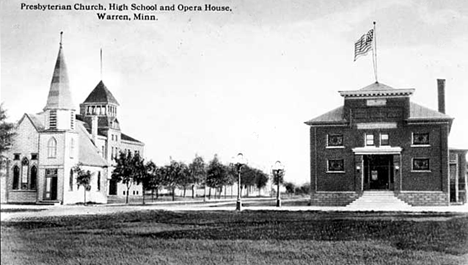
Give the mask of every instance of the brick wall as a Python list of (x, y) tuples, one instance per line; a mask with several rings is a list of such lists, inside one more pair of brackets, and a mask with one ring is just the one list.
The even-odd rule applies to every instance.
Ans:
[(345, 206), (349, 204), (358, 198), (359, 198), (359, 194), (354, 192), (318, 192), (316, 193), (312, 193), (311, 196), (311, 205), (314, 206)]
[(420, 192), (414, 191), (408, 192), (402, 192), (396, 196), (399, 198), (399, 199), (413, 206), (449, 206), (449, 198), (448, 194), (441, 192)]

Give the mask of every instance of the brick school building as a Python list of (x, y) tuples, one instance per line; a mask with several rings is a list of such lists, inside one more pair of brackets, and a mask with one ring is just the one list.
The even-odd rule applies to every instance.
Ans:
[(396, 89), (377, 82), (358, 90), (338, 91), (344, 99), (344, 105), (306, 122), (310, 127), (310, 144), (311, 204), (323, 206), (345, 206), (356, 200), (367, 192), (392, 194), (400, 200), (412, 206), (441, 206), (453, 203), (466, 203), (466, 154), (467, 150), (449, 148), (448, 138), (453, 121), (451, 117), (445, 114), (445, 80), (437, 79), (439, 96), (439, 111), (433, 110), (410, 101), (415, 89)]

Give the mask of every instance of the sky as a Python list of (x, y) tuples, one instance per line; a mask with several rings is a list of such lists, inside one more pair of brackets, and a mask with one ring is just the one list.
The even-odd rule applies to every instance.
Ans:
[[(63, 31), (63, 48), (74, 102), (77, 108), (101, 79), (100, 49), (103, 48), (102, 79), (120, 104), (118, 118), (123, 132), (145, 143), (145, 157), (159, 165), (167, 164), (170, 158), (188, 163), (198, 154), (208, 162), (216, 153), (222, 162), (229, 164), (240, 151), (250, 165), (268, 172), (276, 161), (281, 161), (286, 170), (285, 180), (301, 184), (309, 181), (309, 128), (304, 122), (342, 105), (344, 100), (337, 91), (361, 89), (375, 81), (371, 54), (354, 61), (354, 43), (376, 23), (377, 70), (379, 82), (395, 88), (416, 88), (412, 102), (437, 110), (437, 78), (446, 79), (446, 113), (455, 118), (449, 139), (449, 147), (468, 148), (467, 128), (468, 68), (468, 1), (332, 1), (280, 0), (236, 1), (158, 1), (134, 0), (137, 5), (175, 5), (176, 11), (142, 12), (157, 16), (157, 21), (121, 21), (99, 20), (95, 11), (24, 10), (17, 1), (1, 1), (1, 81), (0, 100), (8, 111), (11, 121), (18, 121), (24, 113), (39, 113), (45, 105), (59, 46), (60, 32)], [(230, 10), (222, 12), (204, 11), (183, 12), (177, 10), (177, 6), (205, 5), (229, 6)], [(59, 1), (43, 0), (39, 4), (101, 4), (107, 8), (112, 1)], [(130, 10), (118, 12), (106, 10), (106, 14), (129, 15), (140, 12)], [(38, 4), (33, 0), (24, 0), (24, 4)]]

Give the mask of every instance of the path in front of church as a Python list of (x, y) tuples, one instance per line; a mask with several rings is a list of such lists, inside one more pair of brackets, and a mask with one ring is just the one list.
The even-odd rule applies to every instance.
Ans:
[[(189, 201), (167, 202), (149, 203), (145, 205), (139, 204), (131, 204), (127, 205), (123, 204), (91, 205), (86, 206), (80, 205), (62, 205), (58, 206), (2, 204), (0, 207), (1, 211), (1, 221), (10, 221), (32, 218), (54, 216), (109, 214), (123, 212), (155, 210), (176, 211), (235, 211), (235, 200), (213, 200), (205, 202), (194, 203)], [(270, 206), (251, 206), (243, 207), (243, 211), (254, 211), (258, 210), (267, 211), (337, 211), (364, 212), (416, 212), (427, 213), (431, 212), (438, 213), (468, 213), (468, 204), (466, 205), (460, 205), (432, 207), (417, 207), (405, 208), (404, 211), (395, 208), (361, 209), (342, 207), (295, 206), (284, 206), (280, 207)], [(254, 199), (249, 199), (244, 203), (259, 201), (272, 201), (271, 199), (259, 198)]]

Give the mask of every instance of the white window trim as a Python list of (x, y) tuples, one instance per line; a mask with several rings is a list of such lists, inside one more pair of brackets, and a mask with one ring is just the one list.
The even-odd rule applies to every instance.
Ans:
[[(385, 133), (387, 132), (383, 133), (379, 133), (379, 146), (390, 146), (389, 133)], [(388, 144), (384, 145), (382, 145), (382, 135), (387, 135), (388, 137), (387, 142), (388, 140)]]
[[(364, 146), (376, 146), (375, 142), (375, 138), (373, 133), (365, 133), (364, 136)], [(368, 145), (367, 142), (367, 135), (372, 135), (373, 137), (373, 143), (372, 145)]]

